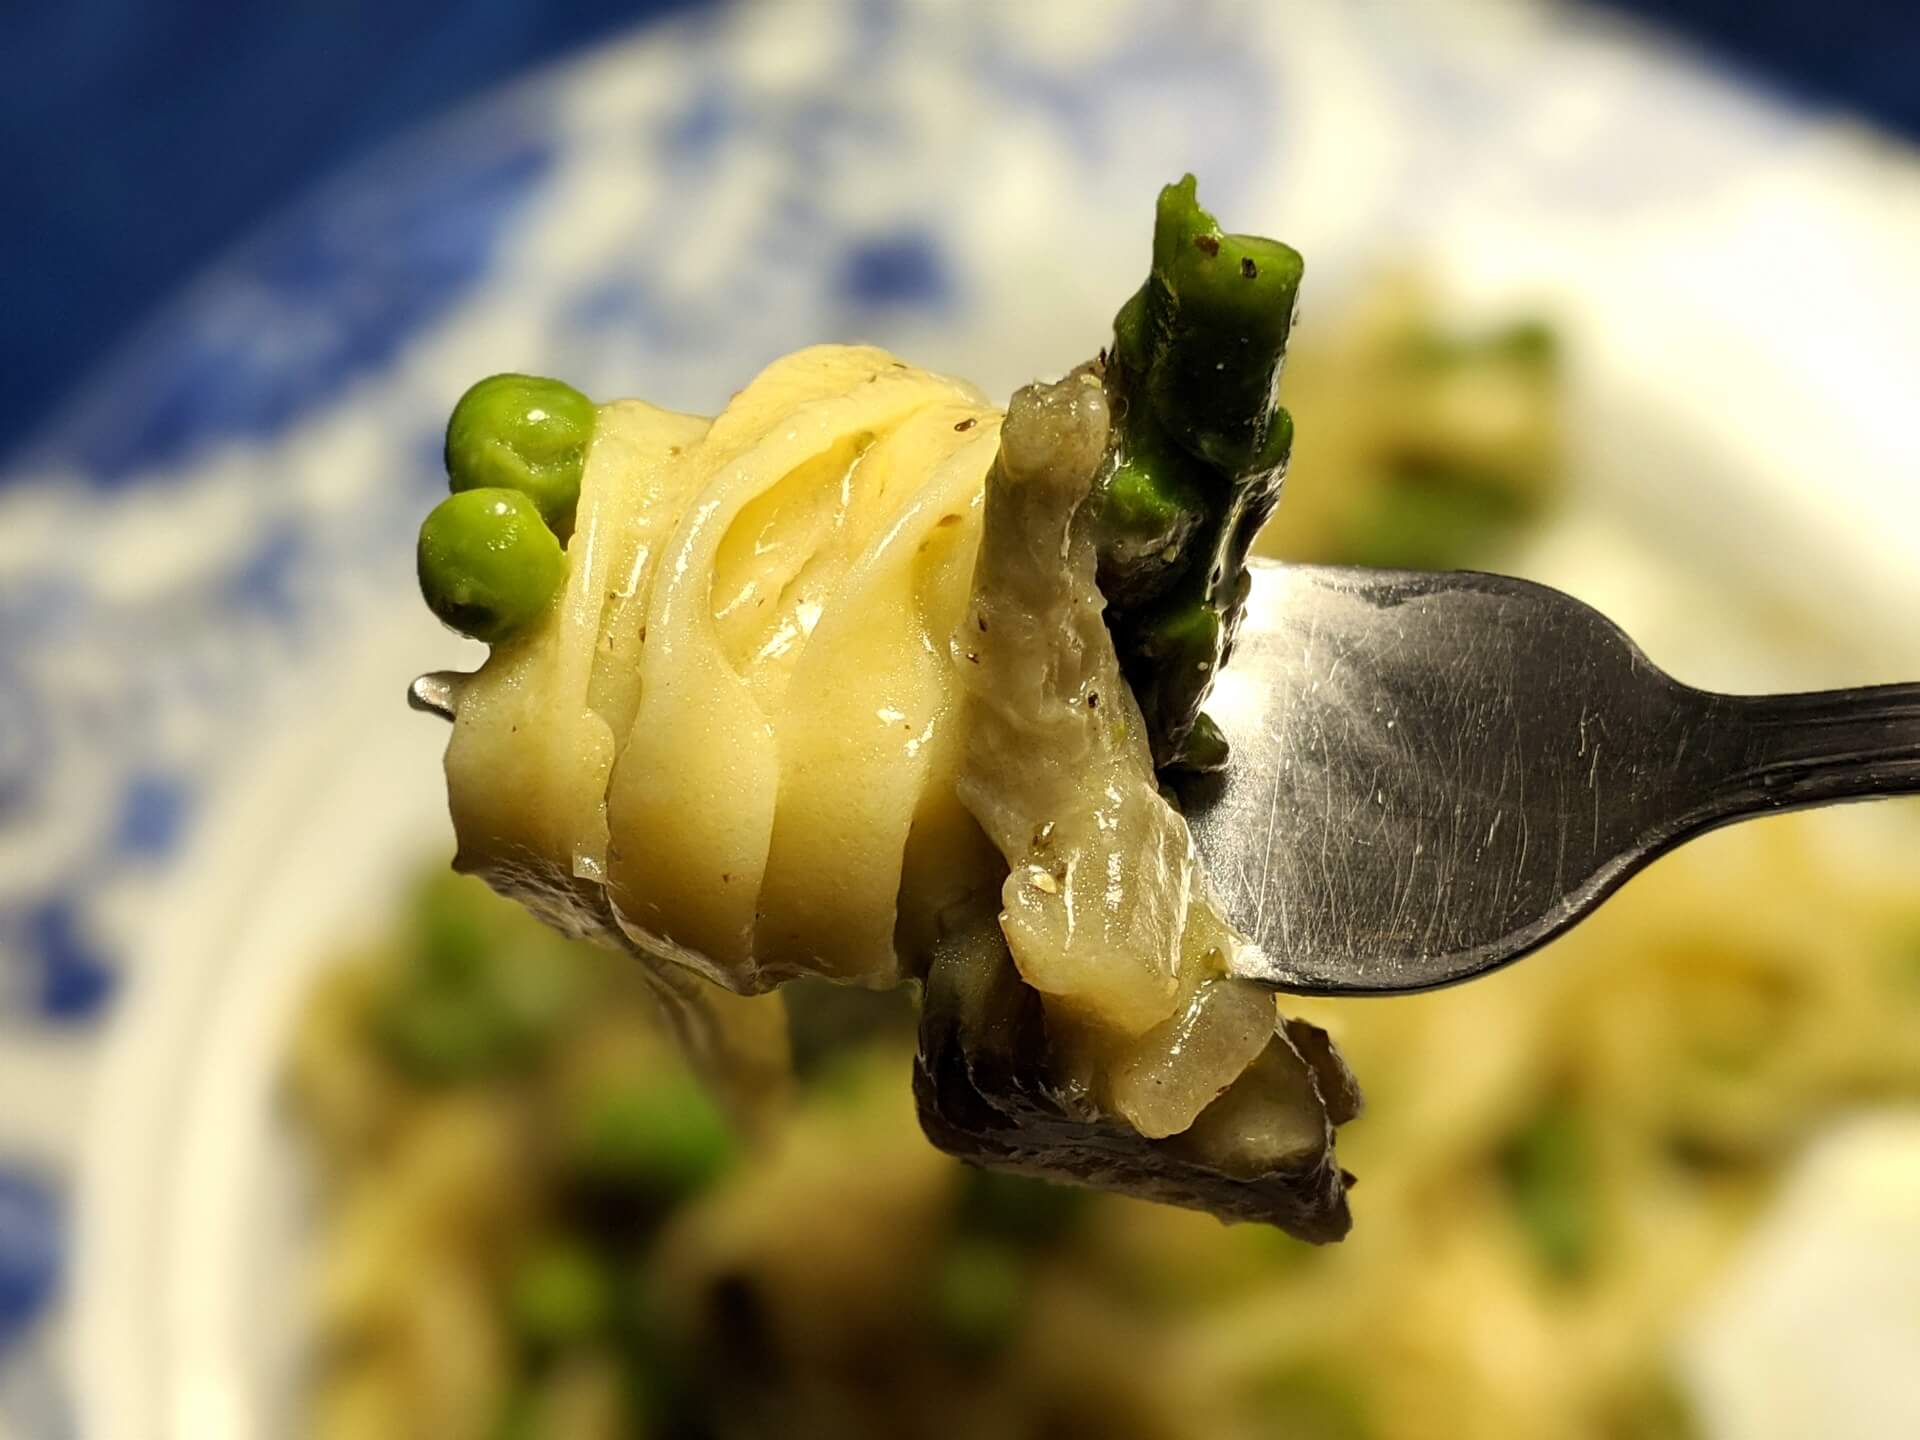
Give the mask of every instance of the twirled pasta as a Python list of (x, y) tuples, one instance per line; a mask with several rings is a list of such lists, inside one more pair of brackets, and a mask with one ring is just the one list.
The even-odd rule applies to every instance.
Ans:
[[(1211, 905), (1182, 820), (1157, 791), (1145, 729), (1102, 621), (1090, 533), (1072, 522), (1108, 449), (1107, 401), (1097, 371), (1022, 396), (1018, 443), (976, 391), (867, 348), (821, 346), (775, 361), (711, 423), (627, 401), (603, 407), (586, 462), (564, 591), (541, 624), (504, 645), (460, 687), (447, 767), (460, 863), (574, 931), (612, 939), (746, 995), (802, 974), (875, 986), (926, 976), (944, 939), (999, 911), (991, 945), (1045, 1001), (1043, 1053), (1029, 1057), (1064, 1130), (1107, 1117), (1106, 1151), (1181, 1136), (1263, 1055), (1264, 1104), (1240, 1094), (1186, 1144), (1105, 1167), (1104, 1179), (1122, 1187), (1196, 1165), (1243, 1182), (1281, 1168), (1312, 1172), (1314, 1203), (1284, 1207), (1288, 1222), (1319, 1235), (1345, 1228), (1320, 1083), (1280, 1028), (1269, 996), (1225, 974), (1234, 936)], [(1038, 1145), (973, 1144), (938, 1122), (942, 1142), (982, 1160), (1048, 1168)], [(1192, 1176), (1150, 1192), (1195, 1202), (1207, 1177)], [(1271, 1196), (1239, 1211), (1275, 1214)], [(984, 513), (997, 540), (981, 551)]]
[(947, 652), (978, 546), (983, 478), (998, 445), (999, 415), (973, 390), (869, 348), (818, 346), (775, 361), (711, 423), (627, 400), (603, 407), (584, 473), (566, 589), (543, 623), (496, 651), (461, 688), (447, 768), (461, 863), (593, 934), (612, 919), (633, 944), (747, 994), (803, 973), (880, 986), (904, 976), (896, 929), (927, 936), (937, 911), (977, 887), (990, 860), (975, 840), (955, 798), (957, 682)]
[(447, 771), (459, 860), (560, 928), (626, 947), (649, 960), (679, 1022), (722, 1072), (777, 1069), (778, 1017), (752, 999), (797, 976), (879, 987), (913, 979), (927, 987), (915, 1088), (927, 1132), (944, 1147), (986, 1164), (1053, 1173), (1337, 1239), (1349, 1224), (1331, 1129), (1357, 1111), (1358, 1090), (1322, 1031), (1280, 1018), (1266, 993), (1231, 976), (1238, 938), (1214, 904), (1183, 819), (1161, 792), (1155, 768), (1217, 768), (1226, 742), (1199, 710), (1246, 598), (1245, 551), (1277, 495), (1293, 427), (1274, 397), (1300, 273), (1299, 256), (1273, 241), (1224, 234), (1195, 200), (1191, 177), (1161, 193), (1150, 280), (1116, 317), (1114, 349), (1057, 384), (1023, 389), (1005, 417), (972, 388), (863, 346), (817, 346), (775, 361), (710, 422), (627, 400), (598, 408), (561, 383), (501, 375), (469, 390), (448, 430), (453, 495), (422, 528), (422, 590), (443, 617), (495, 642), (488, 665), (455, 687)]

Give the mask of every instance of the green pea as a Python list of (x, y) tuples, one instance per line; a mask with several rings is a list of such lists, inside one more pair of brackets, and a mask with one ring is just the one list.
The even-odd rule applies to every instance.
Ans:
[(715, 1101), (691, 1075), (653, 1077), (610, 1088), (593, 1099), (580, 1119), (574, 1153), (575, 1164), (585, 1179), (664, 1204), (675, 1204), (709, 1187), (732, 1165), (738, 1151), (733, 1131)]
[(517, 1329), (529, 1343), (540, 1349), (560, 1348), (594, 1338), (610, 1323), (614, 1308), (614, 1281), (605, 1263), (582, 1243), (562, 1238), (541, 1243), (518, 1264), (510, 1285), (509, 1310)]
[(1602, 1214), (1594, 1176), (1592, 1137), (1585, 1117), (1570, 1097), (1555, 1097), (1509, 1140), (1498, 1158), (1516, 1219), (1546, 1270), (1560, 1280), (1575, 1280), (1588, 1270), (1599, 1245)]
[(476, 383), (461, 397), (450, 416), (445, 443), (445, 465), (454, 493), (486, 488), (517, 490), (532, 499), (551, 528), (563, 537), (571, 532), (588, 442), (595, 422), (596, 408), (585, 395), (559, 380), (510, 373), (491, 376)]
[(407, 985), (387, 996), (373, 1014), (374, 1034), (390, 1059), (416, 1080), (427, 1085), (456, 1084), (480, 1079), (509, 1065), (522, 1052), (510, 1030), (487, 997), (466, 991)]
[(1334, 558), (1339, 562), (1387, 568), (1454, 569), (1482, 560), (1504, 542), (1510, 542), (1537, 510), (1535, 502), (1497, 474), (1477, 473), (1464, 467), (1414, 460), (1394, 465), (1374, 502), (1351, 514), (1338, 537)]
[(1003, 1241), (1023, 1248), (1046, 1250), (1066, 1240), (1085, 1215), (1089, 1192), (1077, 1187), (1057, 1185), (1031, 1177), (968, 1167), (962, 1174), (957, 1226), (970, 1235)]
[(1399, 359), (1412, 369), (1443, 370), (1469, 366), (1506, 365), (1533, 371), (1551, 370), (1558, 362), (1560, 341), (1556, 329), (1544, 320), (1528, 317), (1488, 332), (1462, 335), (1424, 327), (1407, 336)]
[(414, 899), (413, 924), (414, 947), (409, 955), (420, 978), (428, 983), (454, 987), (479, 984), (497, 953), (500, 933), (498, 903), (482, 883), (472, 877), (447, 872), (432, 875), (422, 884)]
[(1005, 1244), (980, 1239), (957, 1242), (940, 1263), (930, 1288), (934, 1320), (943, 1336), (958, 1352), (983, 1359), (1005, 1348), (1016, 1337), (1027, 1303), (1027, 1278), (1017, 1254)]
[(562, 587), (566, 566), (563, 550), (531, 499), (515, 490), (485, 487), (455, 494), (434, 508), (421, 527), (417, 551), (418, 577), (425, 602), (449, 627), (489, 643), (499, 643), (538, 617)]

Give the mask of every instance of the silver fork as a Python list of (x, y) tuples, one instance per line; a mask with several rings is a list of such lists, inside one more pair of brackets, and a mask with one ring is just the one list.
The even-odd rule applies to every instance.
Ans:
[[(1737, 819), (1841, 801), (1920, 793), (1920, 683), (1771, 697), (1724, 695), (1688, 687), (1665, 674), (1601, 613), (1553, 588), (1472, 572), (1424, 573), (1256, 562), (1248, 610), (1207, 707), (1234, 745), (1227, 774), (1183, 783), (1180, 797), (1213, 883), (1232, 920), (1258, 944), (1241, 951), (1237, 973), (1278, 990), (1330, 994), (1406, 993), (1464, 981), (1518, 959), (1578, 922), (1647, 862), (1686, 839)], [(450, 676), (423, 675), (408, 694), (414, 707), (452, 718)]]
[(1721, 824), (1795, 808), (1920, 792), (1920, 683), (1776, 696), (1725, 695), (1692, 688), (1667, 676), (1600, 612), (1554, 589), (1510, 578), (1464, 572), (1430, 574), (1258, 563), (1249, 609), (1208, 707), (1235, 747), (1228, 773), (1183, 788), (1189, 822), (1229, 916), (1259, 944), (1242, 959), (1241, 974), (1277, 989), (1325, 994), (1406, 993), (1468, 980), (1519, 958), (1570, 927), (1663, 851)]

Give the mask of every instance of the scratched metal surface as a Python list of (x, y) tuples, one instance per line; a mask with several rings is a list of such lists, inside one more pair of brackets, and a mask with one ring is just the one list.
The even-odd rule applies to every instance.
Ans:
[(1208, 706), (1235, 746), (1230, 773), (1184, 793), (1192, 829), (1229, 914), (1259, 944), (1241, 972), (1277, 987), (1305, 992), (1402, 992), (1452, 983), (1521, 956), (1576, 922), (1650, 859), (1687, 837), (1748, 814), (1920, 790), (1920, 686), (1885, 686), (1807, 696), (1737, 697), (1690, 688), (1665, 675), (1606, 617), (1566, 595), (1525, 581), (1471, 573), (1430, 574), (1262, 565), (1236, 648)]

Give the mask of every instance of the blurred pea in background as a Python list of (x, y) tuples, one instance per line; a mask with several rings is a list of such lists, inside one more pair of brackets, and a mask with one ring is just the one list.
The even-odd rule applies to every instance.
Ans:
[(1004, 394), (1091, 354), (1143, 270), (1154, 188), (1190, 169), (1227, 226), (1278, 234), (1307, 255), (1306, 299), (1283, 389), (1300, 441), (1267, 551), (1283, 557), (1524, 572), (1592, 599), (1686, 680), (1731, 689), (1790, 689), (1920, 678), (1920, 484), (1909, 414), (1920, 363), (1920, 15), (1890, 0), (963, 4), (961, 0), (521, 0), (272, 6), (82, 0), (8, 14), (0, 145), (10, 196), (0, 236), (0, 798), (0, 1437), (1011, 1436), (1756, 1440), (1920, 1434), (1920, 818), (1909, 803), (1745, 826), (1676, 853), (1540, 959), (1458, 992), (1369, 1004), (1311, 1003), (1370, 1091), (1341, 1154), (1360, 1178), (1353, 1238), (1328, 1250), (1193, 1215), (964, 1170), (928, 1148), (911, 1116), (911, 1003), (821, 989), (795, 995), (796, 1101), (770, 1134), (752, 1137), (689, 1077), (626, 963), (558, 942), (469, 881), (451, 879), (435, 727), (398, 704), (407, 676), (475, 653), (436, 628), (412, 594), (413, 529), (442, 487), (439, 426), (472, 378), (514, 368), (706, 413), (774, 355), (816, 339), (870, 339)]

